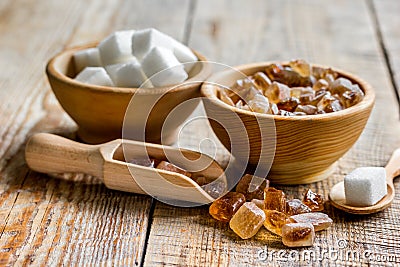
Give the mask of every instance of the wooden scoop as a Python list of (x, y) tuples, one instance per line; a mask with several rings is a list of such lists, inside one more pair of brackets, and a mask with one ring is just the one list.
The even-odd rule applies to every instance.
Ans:
[(400, 175), (400, 149), (398, 149), (393, 152), (392, 156), (387, 164), (385, 168), (386, 172), (387, 194), (377, 203), (371, 206), (364, 207), (360, 207), (350, 206), (346, 204), (346, 201), (344, 189), (344, 182), (340, 182), (334, 186), (332, 188), (330, 192), (329, 197), (333, 206), (346, 212), (356, 214), (370, 214), (378, 212), (388, 208), (391, 204), (395, 196), (394, 184), (393, 183), (394, 178)]
[(193, 165), (203, 165), (208, 166), (195, 174), (203, 176), (212, 181), (216, 179), (226, 184), (226, 178), (223, 169), (211, 158), (198, 152), (172, 147), (136, 141), (118, 139), (110, 142), (98, 145), (85, 145), (56, 135), (44, 133), (39, 133), (31, 137), (26, 146), (25, 156), (28, 166), (33, 170), (45, 173), (85, 173), (100, 178), (107, 188), (141, 194), (149, 194), (155, 198), (167, 199), (204, 204), (211, 202), (215, 200), (195, 182), (187, 176), (177, 173), (154, 168), (137, 165), (125, 162), (125, 156), (142, 158), (146, 156), (161, 160), (171, 159), (174, 164), (189, 171), (193, 169)]

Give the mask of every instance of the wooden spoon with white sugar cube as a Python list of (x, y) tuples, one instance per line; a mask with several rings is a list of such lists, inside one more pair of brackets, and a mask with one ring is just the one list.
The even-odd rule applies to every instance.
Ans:
[(28, 166), (35, 171), (46, 173), (84, 173), (95, 176), (101, 179), (105, 186), (111, 189), (142, 194), (148, 194), (160, 200), (174, 200), (202, 204), (207, 204), (215, 200), (206, 190), (211, 190), (211, 194), (217, 194), (215, 188), (199, 186), (194, 180), (180, 173), (130, 163), (125, 159), (150, 158), (161, 160), (168, 160), (182, 168), (199, 176), (205, 177), (209, 181), (208, 185), (213, 186), (215, 182), (219, 184), (220, 191), (217, 195), (223, 195), (227, 189), (226, 178), (223, 170), (218, 163), (211, 158), (199, 152), (179, 148), (123, 139), (118, 139), (104, 144), (94, 145), (82, 144), (56, 135), (45, 133), (39, 133), (31, 137), (26, 146), (25, 157)]
[(389, 207), (394, 199), (395, 193), (393, 181), (395, 177), (400, 176), (400, 149), (396, 149), (393, 153), (385, 168), (379, 167), (365, 167), (356, 169), (345, 177), (345, 181), (339, 183), (332, 187), (329, 196), (332, 205), (337, 208), (346, 212), (356, 214), (372, 214), (383, 210)]

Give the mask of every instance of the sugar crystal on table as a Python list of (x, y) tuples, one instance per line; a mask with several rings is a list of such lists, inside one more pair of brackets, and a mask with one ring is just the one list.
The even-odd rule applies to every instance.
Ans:
[(290, 215), (294, 215), (304, 213), (308, 213), (312, 211), (312, 210), (299, 199), (293, 199), (286, 202), (286, 214), (290, 216)]
[(381, 167), (361, 167), (352, 171), (352, 172), (345, 176), (344, 181), (344, 185), (346, 201), (346, 204), (353, 206), (370, 206), (375, 204), (384, 197), (387, 193), (386, 172), (385, 168)]
[(322, 196), (322, 195), (316, 193), (309, 189), (308, 189), (305, 194), (303, 198), (303, 203), (309, 207), (313, 212), (316, 211), (320, 211), (324, 210), (324, 200)]
[(238, 235), (243, 239), (247, 239), (250, 238), (256, 234), (263, 224), (265, 220), (265, 214), (263, 210), (257, 207), (254, 203), (250, 202), (246, 202), (240, 207), (238, 211), (234, 214), (229, 223), (230, 228)]
[(173, 172), (174, 172), (185, 175), (186, 176), (190, 178), (192, 174), (189, 172), (169, 162), (165, 161), (161, 161), (157, 166), (157, 167), (155, 168)]
[(288, 223), (290, 224), (285, 224), (282, 228), (282, 240), (283, 244), (289, 247), (295, 247), (312, 246), (314, 242), (315, 237), (315, 233), (313, 225), (310, 223)]
[(245, 197), (243, 194), (235, 192), (230, 192), (228, 193), (222, 197), (216, 200), (210, 205), (209, 210), (210, 215), (215, 219), (224, 222), (229, 222), (229, 221), (236, 212), (246, 201)]
[(284, 192), (273, 187), (269, 187), (265, 189), (264, 194), (265, 209), (268, 210), (276, 210), (280, 212), (285, 213), (286, 211), (286, 197)]
[(274, 210), (268, 210), (264, 209), (265, 214), (266, 218), (264, 222), (264, 227), (273, 233), (278, 235), (281, 236), (282, 232), (282, 228), (286, 223), (293, 222), (287, 215), (281, 212)]
[(263, 200), (264, 198), (264, 189), (269, 186), (269, 182), (267, 179), (252, 175), (248, 174), (245, 174), (240, 180), (236, 186), (236, 192), (239, 192), (245, 195), (247, 201), (251, 201), (253, 199), (258, 199)]
[(307, 213), (297, 214), (290, 217), (291, 220), (298, 223), (310, 223), (314, 226), (314, 230), (317, 231), (325, 230), (331, 226), (333, 222), (332, 220), (327, 214), (319, 212), (311, 212)]
[(250, 201), (252, 202), (258, 207), (263, 210), (265, 209), (265, 204), (263, 199), (257, 199), (255, 198)]

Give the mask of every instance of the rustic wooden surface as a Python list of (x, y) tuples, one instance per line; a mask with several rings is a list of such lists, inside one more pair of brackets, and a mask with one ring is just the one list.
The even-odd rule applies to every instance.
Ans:
[[(50, 57), (65, 47), (97, 40), (118, 29), (156, 27), (198, 50), (212, 60), (232, 65), (267, 60), (283, 60), (301, 57), (313, 62), (335, 66), (359, 75), (375, 88), (377, 97), (374, 111), (359, 141), (338, 163), (334, 175), (327, 180), (309, 186), (328, 197), (329, 188), (355, 167), (364, 166), (384, 166), (394, 148), (400, 146), (400, 127), (398, 105), (395, 89), (399, 87), (400, 56), (399, 45), (400, 6), (397, 0), (319, 1), (262, 0), (142, 1), (35, 1), (7, 0), (0, 2), (0, 141), (0, 266), (41, 265), (158, 265), (197, 266), (224, 265), (303, 266), (352, 266), (361, 265), (394, 266), (400, 264), (400, 197), (396, 197), (390, 209), (372, 216), (353, 216), (342, 213), (327, 204), (327, 212), (334, 220), (334, 225), (326, 231), (317, 234), (316, 244), (310, 249), (288, 250), (268, 230), (261, 230), (254, 238), (244, 241), (236, 237), (224, 224), (216, 222), (208, 216), (207, 208), (176, 208), (153, 200), (149, 197), (108, 190), (95, 178), (82, 175), (75, 176), (76, 183), (55, 179), (28, 170), (23, 157), (24, 144), (29, 136), (37, 132), (51, 132), (73, 137), (76, 127), (70, 118), (64, 113), (52, 94), (44, 73), (44, 66)], [(204, 120), (198, 120), (183, 129), (179, 142), (182, 146), (198, 149), (198, 141), (206, 137), (215, 138)], [(300, 196), (306, 186), (281, 187), (291, 196)], [(223, 163), (227, 158), (226, 151), (218, 144), (215, 157)], [(309, 261), (301, 259), (302, 254), (315, 252), (316, 258)], [(260, 249), (268, 253), (269, 258), (263, 262), (258, 257)], [(212, 143), (203, 143), (202, 149), (212, 152)], [(364, 255), (375, 257), (370, 260), (351, 258)], [(336, 253), (322, 255), (323, 250), (330, 250)], [(395, 189), (400, 190), (399, 184), (395, 181)]]

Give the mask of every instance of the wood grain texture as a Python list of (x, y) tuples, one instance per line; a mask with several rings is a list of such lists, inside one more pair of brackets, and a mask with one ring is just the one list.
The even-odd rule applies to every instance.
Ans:
[(400, 94), (400, 32), (397, 25), (399, 25), (400, 21), (399, 13), (400, 11), (400, 2), (395, 0), (386, 0), (380, 1), (374, 0), (370, 0), (372, 15), (376, 18), (377, 30), (380, 35), (382, 47), (383, 51), (384, 50), (388, 66), (391, 72), (391, 79), (399, 94)]
[(0, 75), (0, 122), (0, 262), (0, 266), (43, 265), (97, 265), (101, 264), (114, 265), (140, 265), (144, 250), (150, 210), (152, 202), (151, 198), (109, 190), (102, 186), (96, 178), (82, 175), (68, 176), (77, 183), (52, 179), (47, 176), (29, 171), (24, 163), (23, 145), (27, 137), (36, 132), (54, 132), (73, 137), (76, 126), (60, 107), (50, 89), (44, 74), (45, 65), (49, 58), (66, 47), (98, 40), (116, 29), (140, 27), (144, 25), (157, 27), (176, 37), (182, 37), (187, 10), (187, 4), (179, 1), (169, 1), (174, 8), (174, 18), (170, 19), (164, 8), (155, 1), (57, 1), (47, 0), (40, 3), (18, 0), (16, 1), (2, 1), (0, 5), (0, 67), (2, 71)]
[[(279, 187), (287, 192), (288, 197), (300, 197), (306, 188), (310, 187), (327, 197), (330, 188), (354, 168), (361, 166), (384, 166), (395, 148), (400, 145), (399, 131), (398, 108), (386, 65), (376, 34), (368, 5), (365, 1), (270, 1), (210, 1), (197, 2), (189, 45), (207, 55), (209, 59), (232, 65), (258, 61), (283, 60), (294, 58), (303, 58), (315, 63), (334, 66), (356, 74), (371, 84), (376, 91), (376, 104), (365, 130), (356, 144), (337, 164), (334, 174), (328, 180), (309, 185), (301, 185), (293, 187)], [(326, 231), (316, 234), (316, 244), (310, 249), (287, 250), (276, 236), (263, 229), (251, 240), (241, 240), (224, 224), (214, 221), (208, 214), (207, 208), (199, 209), (181, 209), (170, 207), (160, 203), (156, 204), (146, 253), (145, 264), (149, 266), (160, 264), (180, 266), (226, 266), (251, 265), (274, 266), (361, 266), (365, 265), (388, 266), (400, 262), (398, 257), (400, 236), (397, 230), (399, 222), (400, 200), (397, 196), (389, 210), (365, 217), (346, 214), (327, 204), (326, 211), (334, 220), (334, 225)], [(367, 251), (375, 256), (390, 255), (391, 258), (381, 262), (375, 258), (370, 262), (364, 259), (359, 260), (345, 255), (354, 252), (359, 255)], [(321, 255), (322, 249), (337, 249), (338, 257)], [(261, 248), (268, 252), (269, 259), (261, 261), (256, 257)], [(310, 251), (317, 256), (308, 262), (300, 257)], [(291, 251), (297, 260), (288, 261), (287, 257)], [(399, 185), (395, 181), (395, 188), (399, 191)], [(186, 142), (190, 142), (192, 138), (186, 137)], [(340, 250), (339, 244), (347, 246)], [(281, 259), (277, 254), (282, 250)], [(318, 257), (325, 257), (322, 261)]]

